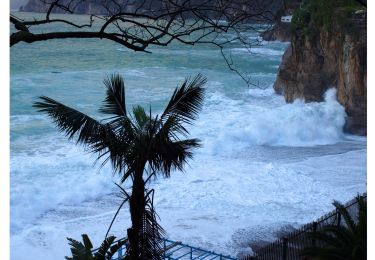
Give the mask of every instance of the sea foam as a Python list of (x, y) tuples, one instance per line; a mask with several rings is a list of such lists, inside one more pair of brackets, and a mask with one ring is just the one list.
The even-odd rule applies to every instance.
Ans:
[[(234, 149), (245, 148), (254, 145), (258, 145), (304, 147), (309, 146), (333, 144), (342, 140), (343, 136), (342, 130), (345, 122), (345, 113), (344, 108), (336, 101), (336, 91), (330, 88), (325, 95), (325, 102), (317, 102), (305, 103), (301, 100), (297, 100), (291, 104), (286, 104), (283, 100), (283, 98), (278, 96), (268, 89), (264, 90), (257, 89), (249, 91), (250, 101), (231, 100), (223, 96), (219, 93), (215, 93), (207, 99), (206, 105), (207, 107), (202, 114), (197, 135), (204, 137), (204, 149), (215, 154), (218, 153), (226, 153)], [(253, 97), (258, 99), (256, 102)]]

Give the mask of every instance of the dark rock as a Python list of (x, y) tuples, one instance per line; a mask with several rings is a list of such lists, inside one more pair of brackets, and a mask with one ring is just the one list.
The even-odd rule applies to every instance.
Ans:
[(279, 22), (281, 23), (276, 23), (271, 29), (264, 32), (260, 35), (263, 39), (263, 40), (270, 41), (276, 41), (289, 42), (291, 39), (292, 38), (291, 27), (290, 23), (283, 23)]

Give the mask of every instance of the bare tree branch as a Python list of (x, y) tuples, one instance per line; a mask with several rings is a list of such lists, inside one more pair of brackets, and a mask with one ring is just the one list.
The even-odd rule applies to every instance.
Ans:
[[(80, 38), (88, 38), (107, 39), (122, 45), (127, 48), (135, 51), (150, 52), (148, 48), (153, 45), (160, 46), (166, 46), (175, 41), (188, 45), (205, 44), (211, 44), (219, 48), (229, 68), (238, 73), (249, 85), (250, 81), (246, 77), (236, 70), (231, 57), (225, 55), (224, 49), (235, 41), (239, 42), (248, 49), (260, 43), (254, 42), (242, 32), (249, 31), (258, 31), (257, 23), (272, 23), (274, 16), (273, 11), (277, 5), (271, 0), (151, 0), (136, 1), (132, 0), (116, 0), (92, 1), (99, 4), (103, 14), (90, 14), (88, 23), (78, 24), (70, 20), (51, 18), (55, 12), (74, 14), (88, 2), (81, 0), (40, 0), (45, 7), (46, 13), (44, 19), (24, 20), (10, 14), (10, 21), (14, 26), (15, 30), (10, 36), (10, 47), (22, 42), (30, 43), (55, 39)], [(64, 24), (65, 31), (49, 31), (43, 26), (43, 33), (38, 29), (40, 25), (58, 23)]]

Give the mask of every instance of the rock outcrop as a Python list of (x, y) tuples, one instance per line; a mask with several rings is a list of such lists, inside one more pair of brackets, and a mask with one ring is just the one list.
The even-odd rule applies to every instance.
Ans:
[(286, 50), (279, 68), (277, 78), (273, 87), (277, 93), (284, 95), (286, 101), (291, 102), (298, 98), (302, 98), (307, 102), (318, 101), (322, 101), (323, 95), (328, 88), (333, 87), (337, 87), (337, 96), (338, 100), (345, 108), (347, 114), (347, 118), (344, 130), (349, 133), (360, 135), (367, 135), (367, 67), (367, 38), (366, 13), (359, 13), (354, 15), (343, 25), (335, 25), (331, 31), (321, 29), (311, 36), (294, 35), (292, 39), (290, 47)]
[(279, 22), (275, 24), (271, 30), (268, 30), (262, 33), (261, 36), (264, 39), (262, 40), (271, 41), (279, 41), (286, 42), (291, 41), (292, 36), (290, 23), (283, 23)]

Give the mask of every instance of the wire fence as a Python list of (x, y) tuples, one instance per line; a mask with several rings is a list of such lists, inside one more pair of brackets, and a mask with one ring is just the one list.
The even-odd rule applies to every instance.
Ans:
[[(307, 247), (314, 246), (319, 246), (321, 242), (312, 239), (307, 236), (307, 232), (315, 231), (325, 226), (334, 224), (337, 225), (345, 225), (345, 221), (341, 221), (341, 215), (336, 209), (315, 221), (307, 224), (283, 237), (256, 251), (254, 256), (249, 255), (240, 259), (245, 260), (249, 260), (253, 259), (260, 260), (291, 260), (300, 259), (302, 260), (306, 258), (300, 256), (301, 250)], [(344, 205), (350, 215), (354, 219), (356, 219), (358, 205), (355, 198), (345, 204)], [(367, 193), (365, 193), (362, 195), (365, 201), (367, 200)]]

